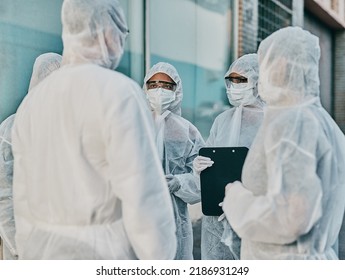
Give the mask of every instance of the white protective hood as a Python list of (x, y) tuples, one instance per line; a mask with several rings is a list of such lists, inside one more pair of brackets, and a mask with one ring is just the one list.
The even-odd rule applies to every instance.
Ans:
[(223, 209), (232, 227), (242, 239), (241, 257), (245, 259), (337, 259), (337, 240), (344, 213), (345, 203), (345, 138), (339, 128), (322, 106), (319, 99), (319, 79), (318, 74), (320, 49), (317, 37), (298, 27), (289, 27), (280, 30), (267, 37), (261, 44), (258, 51), (260, 68), (259, 93), (267, 104), (263, 122), (248, 154), (242, 173), (242, 183), (238, 182), (227, 187)]
[(124, 39), (127, 29), (122, 10), (116, 0), (65, 0), (62, 9), (64, 49), (63, 58), (65, 65), (32, 89), (18, 109), (13, 129), (14, 175), (14, 211), (17, 231), (16, 242), (20, 259), (169, 259), (174, 258), (176, 250), (175, 226), (173, 210), (167, 185), (154, 142), (154, 125), (141, 89), (133, 80), (113, 70), (122, 53)]

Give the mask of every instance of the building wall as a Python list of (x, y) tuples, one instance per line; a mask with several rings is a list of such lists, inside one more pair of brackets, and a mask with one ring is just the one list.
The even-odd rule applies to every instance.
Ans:
[(303, 27), (304, 23), (304, 0), (293, 0), (293, 12), (292, 25), (294, 26), (298, 26)]
[[(308, 30), (320, 38), (321, 57), (320, 60), (320, 97), (323, 105), (344, 131), (345, 116), (345, 94), (344, 90), (345, 86), (345, 65), (345, 57), (344, 53), (345, 45), (345, 37), (344, 33), (345, 19), (345, 1), (299, 0), (292, 0), (292, 19), (287, 18), (285, 23), (275, 19), (275, 13), (270, 12), (278, 1), (266, 0), (239, 0), (240, 5), (239, 14), (239, 39), (238, 56), (251, 52), (256, 51), (252, 43), (254, 37), (257, 36), (258, 43), (262, 38), (259, 25), (263, 23), (254, 19), (250, 15), (267, 18), (268, 20), (264, 22), (264, 31), (270, 30), (272, 32), (287, 25), (299, 26)], [(278, 17), (289, 15), (283, 12)], [(255, 10), (258, 4), (260, 4), (257, 13)], [(280, 3), (290, 3), (283, 1)]]
[(345, 28), (345, 0), (304, 0), (306, 8), (312, 11), (317, 14), (320, 19), (326, 23), (331, 27), (336, 28)]
[(334, 56), (335, 54), (334, 66), (335, 74), (334, 79), (335, 83), (334, 88), (334, 116), (335, 120), (345, 134), (345, 30), (335, 32), (335, 47)]
[[(345, 131), (345, 52), (345, 0), (304, 0), (305, 4), (305, 9), (313, 13), (314, 17), (316, 18), (309, 28), (313, 31), (317, 33), (322, 30), (328, 29), (328, 31), (315, 35), (319, 35), (322, 55), (320, 62), (321, 97), (325, 103), (326, 109), (331, 107), (330, 113), (344, 133)], [(327, 89), (326, 85), (332, 82), (332, 88), (327, 97), (325, 91)], [(329, 36), (332, 36), (332, 49), (328, 46), (330, 41)], [(330, 58), (331, 54), (333, 55), (333, 59)], [(329, 65), (331, 61), (331, 70)], [(329, 74), (331, 72), (331, 77)]]
[(303, 15), (303, 2), (295, 0), (239, 0), (239, 4), (238, 45), (238, 57), (248, 53), (252, 53), (257, 51), (258, 46), (262, 40), (278, 29), (291, 25), (303, 25), (303, 18), (301, 14)]
[(333, 65), (333, 31), (320, 21), (314, 16), (307, 12), (304, 15), (304, 29), (308, 30), (313, 34), (319, 37), (319, 41), (321, 52), (319, 67), (320, 87), (320, 96), (321, 102), (325, 109), (333, 116), (333, 82), (334, 78)]
[(224, 80), (224, 76), (230, 64), (233, 60), (234, 45), (233, 34), (233, 8), (232, 1), (224, 0), (216, 0), (212, 1), (204, 0), (149, 0), (148, 26), (149, 36), (148, 35), (150, 67), (156, 63), (163, 61), (174, 65), (180, 75), (183, 87), (182, 116), (194, 123), (201, 133), (204, 139), (208, 138), (209, 132), (215, 117), (230, 107), (227, 98)]
[[(61, 23), (61, 8), (63, 0), (45, 1), (47, 0), (1, 0), (0, 7), (0, 61), (1, 65), (0, 72), (0, 122), (15, 112), (27, 92), (32, 71), (33, 64), (37, 56), (46, 52), (51, 52), (62, 53), (63, 45), (61, 35), (62, 28)], [(139, 83), (141, 83), (144, 75), (144, 12), (143, 4), (144, 0), (131, 0), (133, 1), (120, 0), (126, 14), (131, 33), (128, 37), (126, 44), (126, 50), (119, 66), (117, 70), (130, 76)]]
[(3, 258), (3, 243), (0, 237), (0, 260), (4, 259)]
[(54, 1), (51, 3), (44, 0), (29, 0), (24, 3), (19, 0), (2, 0), (0, 8), (0, 61), (1, 65), (0, 74), (0, 122), (10, 115), (14, 113), (27, 92), (33, 64), (36, 57), (40, 54), (46, 52), (54, 52), (61, 53), (62, 48), (60, 15), (56, 11), (61, 10), (62, 0)]
[(257, 49), (258, 25), (258, 0), (239, 0), (239, 7), (238, 14), (239, 12), (238, 33), (238, 49), (237, 58), (245, 54), (251, 53), (255, 53)]

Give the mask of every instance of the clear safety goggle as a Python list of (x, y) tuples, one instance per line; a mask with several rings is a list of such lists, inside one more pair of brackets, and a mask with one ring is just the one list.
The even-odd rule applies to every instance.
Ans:
[(227, 88), (231, 88), (229, 87), (231, 86), (235, 88), (244, 88), (246, 87), (248, 83), (248, 79), (244, 77), (225, 77), (225, 83)]
[(147, 90), (159, 88), (162, 88), (167, 90), (174, 91), (176, 90), (176, 84), (171, 82), (163, 81), (157, 80), (159, 81), (150, 81), (146, 82), (146, 86)]

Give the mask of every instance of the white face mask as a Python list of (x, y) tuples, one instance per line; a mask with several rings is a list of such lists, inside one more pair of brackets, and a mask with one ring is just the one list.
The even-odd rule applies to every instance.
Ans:
[(254, 88), (246, 88), (248, 87), (242, 88), (236, 88), (232, 86), (230, 86), (227, 90), (227, 94), (229, 102), (234, 106), (237, 107), (241, 105), (245, 106), (247, 105), (251, 105), (255, 103), (257, 98), (254, 95)]
[(155, 113), (160, 115), (166, 111), (169, 107), (172, 102), (176, 99), (176, 95), (174, 91), (164, 89), (160, 88), (155, 88), (157, 89), (151, 89), (146, 91), (147, 97), (148, 100), (152, 109)]

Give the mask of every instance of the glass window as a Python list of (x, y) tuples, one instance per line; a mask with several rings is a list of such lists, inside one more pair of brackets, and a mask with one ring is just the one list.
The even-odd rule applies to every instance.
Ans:
[[(63, 47), (61, 36), (62, 27), (61, 24), (61, 8), (63, 0), (56, 0), (52, 1), (42, 0), (1, 0), (0, 5), (0, 61), (1, 65), (0, 72), (0, 123), (10, 115), (14, 113), (27, 92), (31, 76), (33, 63), (38, 55), (47, 52), (55, 52), (61, 54)], [(125, 52), (123, 57), (117, 70), (131, 77), (141, 85), (144, 73), (144, 0), (120, 0), (122, 6), (126, 15), (130, 32), (125, 47)]]
[(144, 23), (145, 5), (144, 0), (120, 0), (121, 5), (124, 10), (126, 17), (128, 25), (129, 31), (130, 32), (127, 38), (125, 46), (125, 52), (117, 69), (117, 71), (121, 72), (130, 77), (136, 81), (141, 85), (143, 81), (145, 68), (144, 65), (144, 42), (145, 44), (144, 35)]
[(44, 0), (28, 0), (24, 1), (16, 0), (2, 0), (0, 4), (1, 17), (0, 18), (0, 61), (1, 65), (0, 72), (0, 122), (11, 114), (15, 112), (22, 99), (26, 95), (35, 58), (42, 53), (47, 52), (55, 52), (61, 54), (62, 48), (60, 11), (63, 0), (48, 1)]
[(211, 126), (216, 116), (229, 107), (226, 95), (224, 76), (233, 58), (233, 1), (221, 0), (150, 0), (148, 9), (149, 23), (149, 42), (148, 47), (150, 66), (161, 61), (168, 62), (175, 66), (180, 75), (182, 80), (184, 97), (182, 103), (182, 115), (196, 125), (205, 139), (208, 137)]

